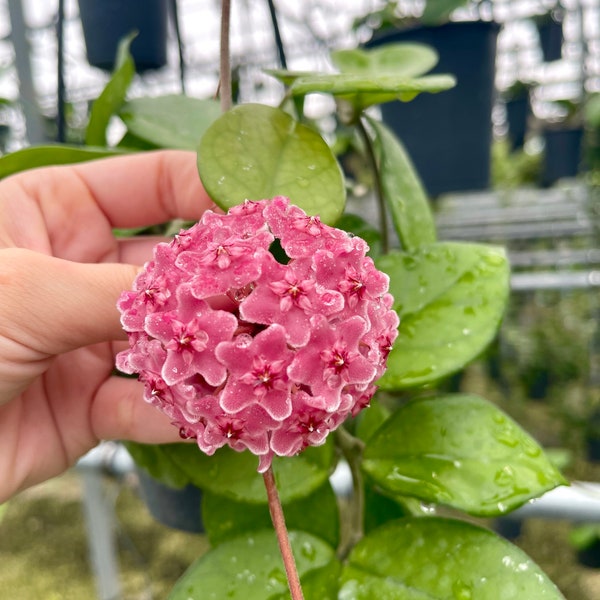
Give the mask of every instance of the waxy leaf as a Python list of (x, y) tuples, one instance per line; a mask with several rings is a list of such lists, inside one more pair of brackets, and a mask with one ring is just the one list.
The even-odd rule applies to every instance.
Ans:
[(473, 515), (488, 516), (504, 514), (566, 482), (539, 446), (518, 424), (492, 404), (481, 398), (471, 395), (452, 395), (413, 401), (398, 409), (369, 440), (366, 447), (362, 467), (379, 486), (390, 493), (405, 496), (414, 496), (424, 501), (449, 505)]
[(452, 76), (443, 74), (427, 75), (416, 78), (408, 78), (402, 75), (384, 74), (377, 77), (352, 73), (342, 73), (338, 74), (321, 74), (305, 75), (297, 78), (291, 86), (290, 90), (293, 95), (305, 95), (311, 93), (327, 93), (337, 97), (343, 98), (352, 104), (357, 113), (371, 106), (396, 100), (409, 101), (415, 98), (419, 93), (426, 92), (434, 93), (447, 90), (455, 86), (455, 80)]
[(122, 150), (106, 148), (95, 148), (65, 145), (44, 145), (27, 147), (10, 153), (0, 157), (0, 179), (19, 172), (39, 167), (55, 165), (73, 164), (126, 153)]
[(522, 551), (494, 533), (463, 521), (430, 517), (404, 518), (387, 524), (364, 537), (352, 551), (342, 573), (342, 586), (339, 593), (339, 600), (371, 600), (375, 599), (396, 600), (564, 600), (562, 594), (537, 565)]
[[(210, 542), (213, 546), (248, 532), (272, 528), (272, 523), (268, 506), (264, 504), (255, 504), (231, 500), (224, 496), (216, 495), (204, 490), (202, 504), (202, 520)], [(330, 483), (327, 481), (308, 496), (282, 504), (288, 529), (304, 531), (322, 539), (333, 547), (338, 547), (340, 531), (339, 514), (336, 497)]]
[(367, 481), (364, 486), (364, 532), (368, 533), (387, 522), (393, 520), (403, 517), (414, 516), (418, 516), (418, 513), (411, 510), (410, 501), (417, 502), (410, 498), (408, 502), (398, 501), (398, 502), (388, 496), (383, 495), (371, 482)]
[(257, 200), (283, 195), (311, 215), (319, 215), (322, 221), (333, 225), (342, 213), (345, 203), (345, 191), (343, 175), (335, 157), (321, 136), (313, 130), (297, 122), (288, 114), (278, 109), (258, 104), (247, 104), (236, 107), (227, 112), (211, 125), (202, 138), (198, 152), (198, 169), (204, 186), (214, 201), (224, 210), (241, 203), (246, 199)]
[(359, 113), (370, 106), (396, 100), (409, 101), (422, 92), (439, 92), (449, 89), (455, 85), (455, 79), (449, 75), (424, 75), (439, 62), (437, 52), (427, 45), (416, 43), (398, 43), (370, 49), (340, 50), (332, 54), (332, 60), (341, 73), (318, 73), (278, 70), (267, 71), (290, 87), (291, 93), (297, 97), (312, 93), (327, 93), (347, 100), (354, 108), (354, 115), (350, 120), (355, 119)]
[(382, 75), (393, 75), (398, 77), (413, 78), (423, 75), (432, 69), (438, 62), (438, 55), (435, 49), (424, 44), (416, 43), (396, 43), (370, 49), (359, 48), (332, 52), (331, 59), (340, 72), (368, 76), (376, 78)]
[(397, 234), (403, 249), (410, 252), (417, 250), (419, 247), (436, 241), (436, 231), (435, 224), (427, 195), (409, 156), (404, 147), (391, 130), (382, 123), (373, 119), (368, 119), (375, 135), (375, 147), (378, 160), (383, 196), (385, 202), (389, 208)]
[(106, 133), (111, 117), (116, 113), (125, 101), (127, 92), (135, 74), (135, 63), (129, 51), (131, 43), (138, 34), (134, 33), (121, 40), (118, 46), (114, 72), (101, 94), (93, 103), (90, 115), (90, 119), (86, 130), (85, 141), (86, 145), (107, 146)]
[(221, 115), (220, 104), (216, 100), (201, 99), (180, 95), (166, 95), (168, 96), (138, 98), (127, 102), (120, 110), (119, 115), (127, 127), (129, 133), (139, 139), (147, 142), (158, 148), (168, 148), (188, 150), (196, 150), (199, 142), (206, 129)]
[(390, 416), (390, 410), (377, 400), (377, 395), (371, 401), (367, 410), (360, 411), (355, 420), (356, 424), (354, 435), (363, 441), (366, 442)]
[(388, 359), (388, 369), (378, 383), (383, 389), (403, 389), (435, 381), (461, 368), (479, 354), (494, 337), (506, 304), (509, 288), (509, 269), (504, 250), (499, 247), (476, 244), (445, 242), (421, 247), (414, 253), (395, 252), (376, 258), (376, 265), (390, 276), (390, 291), (394, 297), (394, 307), (401, 319), (398, 337)]
[[(201, 488), (237, 501), (252, 503), (267, 503), (263, 476), (257, 472), (258, 458), (249, 452), (236, 452), (227, 447), (222, 448), (212, 456), (205, 455), (194, 444), (163, 444), (162, 449), (173, 462), (188, 475), (192, 483)], [(282, 503), (307, 496), (322, 485), (328, 478), (333, 467), (334, 457), (333, 443), (329, 442), (322, 446), (308, 448), (298, 456), (281, 458), (277, 457), (273, 460), (273, 468)]]
[[(192, 564), (176, 584), (169, 595), (167, 600), (272, 600), (289, 597), (287, 581), (275, 533), (267, 529), (225, 542), (210, 551)], [(339, 568), (332, 548), (319, 539), (306, 533), (292, 531), (289, 535), (301, 582), (305, 579), (312, 579), (317, 574), (322, 575), (321, 570), (331, 570), (335, 575)], [(305, 600), (324, 600), (325, 596), (307, 595)], [(318, 590), (322, 586), (311, 583)]]
[(116, 146), (119, 148), (134, 151), (144, 151), (155, 150), (160, 147), (146, 140), (144, 140), (139, 138), (131, 133), (126, 131), (122, 138), (119, 141)]

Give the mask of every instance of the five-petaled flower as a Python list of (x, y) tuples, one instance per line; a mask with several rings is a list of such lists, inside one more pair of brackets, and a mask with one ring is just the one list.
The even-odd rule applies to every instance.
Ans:
[[(234, 206), (225, 216), (208, 211), (196, 225), (155, 248), (154, 256), (137, 278), (132, 291), (123, 292), (118, 304), (122, 323), (129, 336), (130, 348), (117, 356), (117, 366), (126, 373), (137, 373), (144, 384), (145, 399), (165, 412), (183, 436), (195, 438), (201, 450), (210, 455), (225, 444), (238, 451), (247, 449), (259, 456), (259, 472), (268, 469), (274, 455), (294, 455), (310, 445), (318, 445), (350, 415), (354, 415), (368, 405), (397, 335), (398, 318), (392, 307), (387, 276), (376, 269), (364, 241), (325, 224), (289, 203), (284, 197)], [(280, 263), (270, 248), (276, 239), (286, 256)]]

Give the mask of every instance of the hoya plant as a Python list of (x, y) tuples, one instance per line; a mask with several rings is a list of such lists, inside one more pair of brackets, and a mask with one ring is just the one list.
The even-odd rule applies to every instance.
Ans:
[[(118, 305), (131, 347), (117, 357), (117, 367), (140, 378), (140, 395), (166, 413), (188, 442), (161, 446), (128, 445), (136, 461), (158, 479), (177, 488), (193, 483), (203, 490), (202, 517), (211, 549), (194, 563), (173, 588), (169, 600), (210, 599), (276, 600), (447, 599), (557, 599), (563, 596), (539, 567), (518, 548), (470, 518), (502, 516), (565, 482), (537, 442), (495, 404), (473, 394), (437, 394), (435, 384), (475, 359), (495, 336), (509, 295), (509, 267), (502, 247), (438, 240), (430, 205), (401, 142), (367, 109), (390, 100), (410, 101), (420, 93), (442, 93), (454, 84), (452, 75), (427, 75), (438, 59), (430, 48), (414, 44), (333, 52), (334, 73), (271, 71), (284, 87), (280, 107), (253, 104), (231, 105), (227, 55), (221, 57), (221, 102), (177, 96), (125, 100), (134, 71), (126, 40), (122, 42), (114, 75), (92, 108), (85, 146), (31, 147), (0, 158), (0, 175), (43, 164), (65, 163), (154, 148), (183, 148), (197, 151), (199, 177), (221, 212), (207, 212), (197, 224), (168, 226), (174, 236), (158, 245), (131, 290), (124, 290)], [(323, 134), (304, 113), (304, 99), (314, 93), (334, 97), (340, 121), (356, 133), (364, 160), (370, 171), (379, 217), (376, 225), (347, 210), (344, 174)], [(330, 477), (339, 464), (347, 465), (353, 486), (347, 497), (336, 497)], [(107, 145), (106, 127), (115, 114), (123, 121), (127, 132), (116, 146)]]

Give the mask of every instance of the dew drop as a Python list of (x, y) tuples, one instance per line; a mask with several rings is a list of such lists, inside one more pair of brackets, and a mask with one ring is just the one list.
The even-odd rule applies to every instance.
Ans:
[(454, 582), (452, 586), (453, 598), (456, 600), (471, 600), (472, 596), (472, 587), (462, 581), (458, 580), (459, 581)]
[(306, 558), (310, 560), (314, 559), (316, 555), (316, 550), (313, 545), (308, 542), (304, 542), (301, 547), (300, 553)]
[(276, 586), (278, 584), (282, 584), (287, 586), (287, 579), (284, 573), (278, 568), (274, 568), (267, 575), (269, 582), (272, 586)]

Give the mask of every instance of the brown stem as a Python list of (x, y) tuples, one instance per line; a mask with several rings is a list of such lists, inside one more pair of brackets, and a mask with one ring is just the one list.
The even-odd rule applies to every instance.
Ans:
[(273, 524), (278, 540), (280, 551), (282, 556), (287, 577), (292, 600), (302, 600), (304, 599), (294, 557), (292, 551), (286, 526), (283, 512), (273, 473), (272, 468), (270, 467), (263, 475), (267, 493), (269, 508)]
[(230, 50), (230, 26), (231, 0), (222, 0), (220, 52), (220, 80), (219, 87), (220, 103), (222, 112), (228, 111), (232, 106), (232, 92)]

